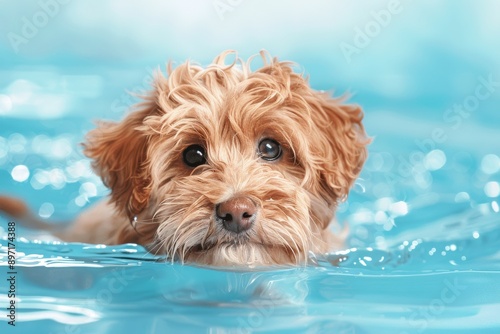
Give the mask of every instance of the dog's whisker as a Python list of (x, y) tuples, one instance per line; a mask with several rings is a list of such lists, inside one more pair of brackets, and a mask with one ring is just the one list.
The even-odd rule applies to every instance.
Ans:
[(151, 225), (158, 224), (158, 222), (154, 219), (150, 219), (144, 220), (140, 219), (140, 220), (138, 219), (135, 223), (136, 226), (143, 225)]
[[(154, 241), (149, 245), (148, 250), (149, 248), (149, 252), (155, 255), (159, 255), (160, 253), (161, 247), (161, 242), (157, 240)], [(164, 252), (161, 252), (162, 253), (166, 255), (168, 259), (168, 254)]]
[(292, 240), (293, 244), (293, 246), (288, 242), (279, 234), (278, 235), (283, 241), (283, 245), (291, 251), (295, 258), (297, 258), (297, 252), (298, 252), (300, 248), (299, 247), (292, 236), (291, 235), (288, 230), (285, 229), (284, 231), (290, 240)]

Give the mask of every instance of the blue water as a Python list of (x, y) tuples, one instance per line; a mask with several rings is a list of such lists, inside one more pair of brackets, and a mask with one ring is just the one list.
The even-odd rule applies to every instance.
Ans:
[[(64, 2), (43, 10), (46, 1), (2, 3), (0, 21), (0, 192), (24, 198), (37, 215), (54, 221), (69, 220), (108, 193), (92, 170), (79, 145), (96, 118), (120, 119), (134, 99), (125, 93), (145, 91), (153, 69), (171, 59), (178, 63), (190, 58), (207, 65), (221, 50), (237, 48), (244, 59), (264, 48), (280, 59), (298, 61), (315, 89), (353, 92), (352, 100), (364, 107), (366, 129), (374, 139), (369, 158), (347, 201), (338, 207), (337, 218), (341, 224), (350, 226), (346, 249), (336, 253), (312, 256), (307, 267), (228, 270), (169, 263), (136, 245), (105, 246), (55, 242), (49, 235), (16, 225), (16, 327), (8, 326), (8, 239), (8, 218), (0, 215), (0, 333), (290, 333), (500, 333), (500, 112), (500, 50), (498, 42), (498, 3), (483, 1), (400, 1), (400, 10), (356, 53), (346, 56), (339, 45), (355, 43), (357, 31), (374, 25), (376, 13), (388, 8), (389, 1), (373, 1), (369, 4), (295, 1), (287, 7), (266, 1), (226, 1), (234, 7), (222, 13), (213, 8), (216, 1), (199, 1), (194, 5), (177, 2), (117, 2), (112, 0)], [(12, 43), (10, 33), (22, 34), (26, 20), (43, 19), (41, 11), (51, 12), (50, 19), (18, 45)]]

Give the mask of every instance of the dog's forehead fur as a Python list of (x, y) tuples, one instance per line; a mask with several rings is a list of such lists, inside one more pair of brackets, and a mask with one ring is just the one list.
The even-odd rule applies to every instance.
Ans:
[[(234, 158), (235, 153), (243, 154), (247, 157), (255, 156), (257, 141), (267, 137), (275, 139), (291, 151), (294, 157), (315, 164), (315, 157), (311, 155), (312, 151), (320, 149), (324, 143), (313, 139), (318, 131), (312, 117), (321, 118), (321, 114), (315, 113), (314, 107), (319, 108), (318, 99), (329, 98), (326, 94), (313, 91), (301, 75), (293, 72), (293, 64), (288, 62), (280, 62), (275, 59), (254, 72), (250, 70), (251, 62), (226, 65), (224, 61), (227, 54), (223, 54), (206, 68), (188, 63), (182, 64), (173, 70), (170, 68), (168, 79), (157, 72), (153, 94), (150, 98), (156, 103), (156, 111), (145, 118), (146, 132), (159, 135), (164, 150), (168, 149), (173, 154), (192, 144), (200, 144), (205, 146), (213, 160), (220, 161), (225, 157)], [(324, 118), (322, 126), (330, 126), (331, 120)], [(223, 151), (231, 148), (232, 154)]]
[(248, 68), (243, 69), (233, 64), (229, 66), (217, 63), (205, 68), (187, 63), (181, 65), (170, 73), (168, 79), (161, 75), (157, 75), (155, 86), (158, 113), (145, 121), (158, 133), (174, 136), (181, 134), (185, 134), (215, 141), (254, 138), (270, 132), (277, 133), (287, 137), (302, 128), (306, 131), (311, 128), (311, 111), (306, 99), (314, 96), (303, 78), (292, 71), (291, 64), (275, 62), (251, 73)]

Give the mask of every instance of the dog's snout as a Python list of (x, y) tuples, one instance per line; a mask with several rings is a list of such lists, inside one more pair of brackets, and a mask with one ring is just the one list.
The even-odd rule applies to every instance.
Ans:
[(223, 227), (227, 230), (236, 233), (240, 233), (249, 229), (250, 229), (255, 221), (257, 211), (257, 207), (251, 199), (247, 197), (235, 197), (216, 206), (216, 217), (222, 221)]

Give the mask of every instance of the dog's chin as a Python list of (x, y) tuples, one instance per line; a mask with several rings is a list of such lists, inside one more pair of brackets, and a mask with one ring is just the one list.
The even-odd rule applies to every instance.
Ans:
[(256, 267), (274, 265), (295, 265), (305, 260), (304, 257), (283, 246), (269, 246), (261, 244), (257, 244), (252, 242), (240, 240), (236, 242), (225, 242), (210, 246), (203, 246), (199, 245), (194, 247), (188, 252), (183, 260), (187, 263), (195, 263), (205, 265), (227, 267)]

